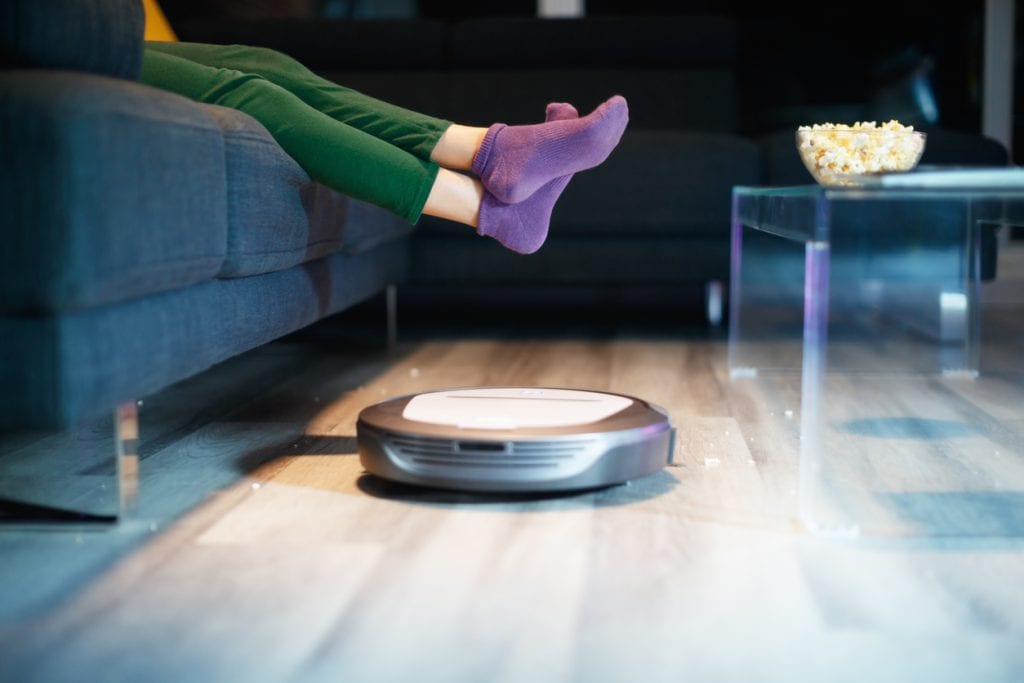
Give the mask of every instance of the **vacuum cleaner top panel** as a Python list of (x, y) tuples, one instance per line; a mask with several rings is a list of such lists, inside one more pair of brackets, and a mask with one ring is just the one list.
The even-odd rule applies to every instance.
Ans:
[(433, 392), (415, 395), (406, 405), (402, 412), (404, 418), (415, 422), (456, 427), (462, 429), (521, 429), (576, 426), (591, 424), (605, 419), (627, 408), (634, 403), (630, 398), (619, 395), (565, 389), (512, 387), (508, 388), (476, 388)]

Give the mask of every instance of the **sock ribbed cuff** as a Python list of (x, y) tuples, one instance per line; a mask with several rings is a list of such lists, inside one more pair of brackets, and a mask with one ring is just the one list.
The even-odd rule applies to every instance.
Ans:
[(490, 126), (481, 143), (480, 147), (475, 154), (471, 163), (471, 170), (479, 177), (487, 166), (491, 154), (494, 148), (495, 140), (499, 132), (507, 126), (502, 123), (496, 123)]

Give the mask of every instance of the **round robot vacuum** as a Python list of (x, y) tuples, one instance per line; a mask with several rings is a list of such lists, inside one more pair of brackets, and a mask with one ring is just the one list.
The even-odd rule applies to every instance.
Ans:
[(674, 434), (667, 411), (640, 399), (620, 394), (555, 388), (495, 387), (443, 390), (398, 397), (363, 408), (357, 420), (357, 441), (361, 463), (367, 472), (392, 481), (421, 486), (466, 491), (503, 493), (567, 491), (611, 486), (654, 473), (672, 461)]

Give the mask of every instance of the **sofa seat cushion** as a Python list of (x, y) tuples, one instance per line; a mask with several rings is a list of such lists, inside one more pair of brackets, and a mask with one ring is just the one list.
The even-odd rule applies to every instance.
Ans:
[(83, 73), (33, 70), (13, 70), (0, 73), (0, 170), (0, 203), (4, 208), (4, 247), (0, 252), (0, 312), (71, 310), (116, 302), (193, 284), (214, 277), (223, 262), (226, 237), (226, 208), (223, 140), (219, 127), (204, 110), (187, 99), (133, 82)]
[(383, 210), (352, 199), (310, 179), (304, 170), (277, 144), (263, 125), (244, 112), (214, 105), (203, 105), (220, 125), (224, 136), (227, 181), (228, 229), (226, 258), (218, 275), (225, 278), (250, 276), (284, 269), (338, 252), (358, 253), (408, 234), (412, 229), (405, 221)]
[(629, 225), (623, 225), (620, 234), (588, 237), (572, 236), (550, 239), (540, 251), (525, 257), (505, 249), (493, 239), (469, 236), (425, 235), (416, 239), (411, 255), (410, 283), (414, 286), (418, 284), (469, 285), (478, 284), (494, 285), (593, 286), (674, 286), (711, 280), (727, 280), (729, 273), (729, 241), (718, 238), (684, 237), (626, 237)]
[(553, 215), (552, 229), (563, 235), (642, 235), (710, 237), (728, 240), (731, 194), (733, 186), (756, 184), (760, 177), (760, 163), (757, 146), (747, 139), (735, 135), (690, 131), (642, 130), (627, 130), (620, 144), (603, 165), (579, 174), (569, 184)]
[(0, 4), (0, 68), (26, 68), (33, 67), (82, 71), (134, 80), (139, 78), (142, 60), (144, 15), (140, 0), (79, 0), (60, 2), (41, 2), (37, 0), (3, 0)]

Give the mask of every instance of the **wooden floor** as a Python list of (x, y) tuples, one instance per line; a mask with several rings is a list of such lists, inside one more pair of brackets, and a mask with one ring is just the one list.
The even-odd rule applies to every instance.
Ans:
[[(143, 407), (142, 496), (138, 519), (116, 530), (89, 533), (0, 530), (0, 681), (488, 681), (1021, 681), (1024, 673), (1024, 526), (997, 537), (831, 538), (810, 533), (799, 520), (799, 387), (793, 380), (732, 382), (727, 374), (725, 337), (717, 333), (573, 335), (406, 339), (395, 353), (339, 345), (327, 329), (267, 346), (147, 400)], [(678, 435), (675, 466), (624, 486), (570, 496), (488, 498), (410, 489), (364, 475), (355, 452), (355, 420), (362, 407), (390, 396), (441, 387), (502, 384), (569, 386), (639, 395), (670, 410)], [(992, 419), (1016, 419), (1024, 402), (1024, 329), (1024, 248), (1004, 249), (1001, 281), (985, 287), (983, 378), (998, 382), (1004, 412)], [(16, 464), (58, 443), (42, 436), (7, 444), (7, 460)], [(1006, 456), (1019, 463), (1024, 445)]]

